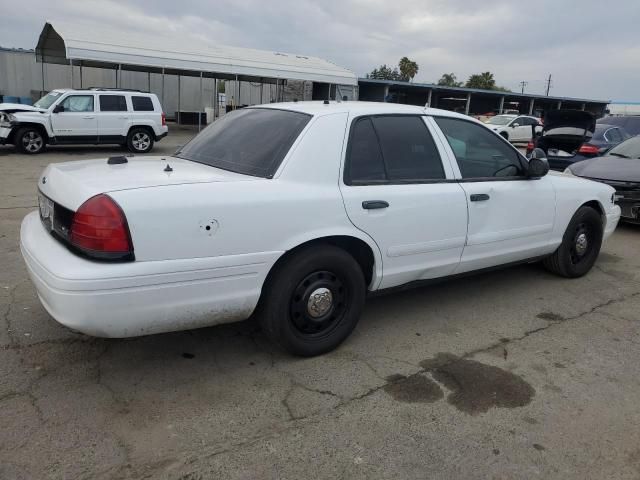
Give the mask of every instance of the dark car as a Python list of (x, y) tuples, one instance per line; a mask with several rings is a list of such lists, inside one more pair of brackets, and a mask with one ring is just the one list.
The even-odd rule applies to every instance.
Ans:
[(586, 178), (610, 185), (616, 189), (615, 200), (622, 210), (622, 220), (634, 223), (640, 223), (640, 136), (635, 136), (625, 141), (613, 148), (604, 156), (586, 160), (573, 164), (566, 169), (565, 173)]
[[(540, 148), (545, 152), (551, 169), (561, 171), (574, 162), (601, 155), (601, 148), (591, 143), (596, 129), (596, 120), (594, 115), (589, 112), (580, 110), (561, 109), (545, 112), (543, 130), (535, 136), (526, 149), (529, 154), (534, 148)], [(607, 149), (603, 147), (602, 152)]]
[(606, 124), (616, 126), (624, 129), (629, 135), (634, 136), (640, 134), (640, 116), (609, 116), (597, 120), (598, 123)]

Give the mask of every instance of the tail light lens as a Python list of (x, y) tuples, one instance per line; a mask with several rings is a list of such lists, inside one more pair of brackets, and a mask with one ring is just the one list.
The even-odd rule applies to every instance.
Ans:
[(578, 150), (578, 153), (585, 154), (599, 154), (600, 149), (596, 146), (588, 143), (584, 143)]
[(166, 116), (165, 112), (162, 112), (161, 117), (161, 122), (162, 126), (166, 126)]
[(101, 194), (91, 198), (81, 205), (73, 216), (70, 232), (70, 239), (71, 245), (87, 256), (95, 259), (108, 260), (133, 260), (133, 248), (129, 230), (125, 215), (117, 203), (109, 195)]
[(535, 145), (533, 141), (531, 140), (527, 143), (526, 152), (527, 154), (531, 153), (535, 147)]

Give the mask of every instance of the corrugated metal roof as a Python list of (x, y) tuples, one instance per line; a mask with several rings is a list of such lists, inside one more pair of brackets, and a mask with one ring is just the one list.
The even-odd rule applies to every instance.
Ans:
[(35, 52), (40, 60), (58, 64), (62, 58), (89, 62), (119, 64), (143, 67), (238, 75), (260, 78), (291, 79), (347, 85), (357, 85), (357, 76), (352, 72), (325, 60), (312, 56), (199, 43), (172, 34), (167, 30), (166, 35), (150, 37), (136, 32), (97, 28), (93, 25), (74, 24), (55, 21), (45, 23)]
[(567, 97), (549, 96), (532, 94), (515, 92), (507, 92), (496, 90), (490, 90), (460, 87), (451, 87), (434, 84), (406, 82), (393, 80), (385, 80), (366, 78), (359, 78), (359, 83), (383, 84), (411, 88), (433, 89), (434, 90), (447, 92), (472, 93), (484, 94), (496, 96), (531, 98), (543, 100), (564, 101), (568, 101), (590, 103), (609, 104), (610, 100), (602, 100), (586, 99)]

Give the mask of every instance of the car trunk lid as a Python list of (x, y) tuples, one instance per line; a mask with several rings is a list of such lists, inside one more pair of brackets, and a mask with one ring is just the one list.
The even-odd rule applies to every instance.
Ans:
[(536, 143), (536, 147), (543, 149), (547, 154), (564, 156), (569, 155), (573, 155), (583, 144), (591, 139), (595, 130), (596, 121), (594, 115), (589, 112), (578, 110), (560, 109), (562, 110), (552, 110), (545, 113), (544, 124), (541, 134), (537, 139)]
[(230, 172), (194, 162), (173, 157), (146, 156), (148, 157), (119, 157), (110, 162), (106, 159), (67, 162), (49, 165), (40, 177), (38, 186), (41, 193), (54, 202), (70, 210), (74, 211), (89, 198), (99, 194), (125, 190), (183, 184), (255, 180), (255, 177)]

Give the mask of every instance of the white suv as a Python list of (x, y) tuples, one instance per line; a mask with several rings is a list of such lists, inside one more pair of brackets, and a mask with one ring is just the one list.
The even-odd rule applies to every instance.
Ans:
[(168, 131), (162, 106), (155, 94), (129, 90), (105, 89), (73, 90), (60, 89), (52, 91), (35, 103), (33, 107), (20, 105), (0, 104), (0, 144), (14, 144), (22, 153), (33, 154), (42, 152), (47, 144), (116, 144), (125, 145), (133, 153), (145, 153), (151, 150), (155, 142), (167, 135)]

